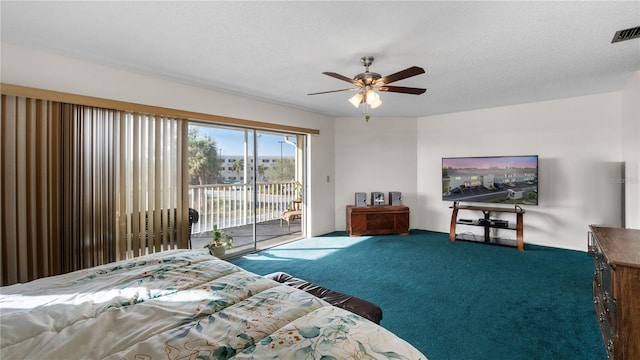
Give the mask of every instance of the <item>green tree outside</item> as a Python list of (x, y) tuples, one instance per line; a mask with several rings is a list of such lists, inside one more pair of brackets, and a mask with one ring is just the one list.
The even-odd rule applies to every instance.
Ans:
[(219, 183), (220, 178), (220, 174), (219, 170), (221, 159), (218, 158), (218, 151), (216, 141), (207, 136), (201, 134), (197, 128), (190, 128), (188, 136), (188, 160), (189, 184), (194, 185), (202, 185)]
[(283, 159), (281, 160), (277, 160), (273, 162), (273, 166), (267, 169), (266, 174), (270, 182), (286, 182), (291, 181), (295, 179), (295, 166), (294, 162), (290, 159)]
[(240, 172), (244, 170), (244, 160), (242, 159), (238, 159), (240, 160), (235, 160), (232, 164), (231, 168), (236, 174), (236, 179), (240, 180)]
[(265, 173), (267, 169), (266, 165), (260, 164), (257, 166), (257, 170), (259, 177), (259, 181), (264, 181)]

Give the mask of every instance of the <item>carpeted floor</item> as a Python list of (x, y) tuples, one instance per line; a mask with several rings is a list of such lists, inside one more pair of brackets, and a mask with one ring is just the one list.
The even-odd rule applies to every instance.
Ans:
[(525, 252), (518, 252), (513, 248), (458, 241), (454, 243), (448, 242), (448, 234), (426, 231), (412, 230), (409, 236), (348, 237), (342, 232), (297, 241), (235, 259), (231, 262), (258, 274), (282, 271), (320, 285), (374, 302), (383, 309), (382, 325), (414, 345), (431, 360), (458, 359), (606, 359), (592, 302), (591, 278), (593, 270), (593, 258), (586, 253), (525, 244)]

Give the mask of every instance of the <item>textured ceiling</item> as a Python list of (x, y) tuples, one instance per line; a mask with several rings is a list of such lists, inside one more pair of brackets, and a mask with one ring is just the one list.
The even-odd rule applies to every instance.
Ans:
[(321, 74), (327, 70), (351, 77), (365, 70), (360, 63), (361, 56), (372, 55), (376, 59), (369, 70), (387, 75), (414, 65), (424, 68), (427, 73), (392, 84), (399, 86), (424, 87), (428, 89), (424, 95), (381, 93), (383, 105), (371, 113), (375, 116), (423, 116), (620, 90), (634, 71), (640, 70), (640, 38), (611, 45), (615, 31), (640, 25), (640, 1), (501, 2), (459, 1), (453, 2), (395, 1), (373, 2), (246, 1), (78, 2), (23, 2), (1, 1), (1, 41), (52, 52), (112, 66), (333, 116), (360, 116), (359, 112), (346, 101), (353, 93), (343, 92), (312, 96), (306, 93), (348, 88), (350, 84)]

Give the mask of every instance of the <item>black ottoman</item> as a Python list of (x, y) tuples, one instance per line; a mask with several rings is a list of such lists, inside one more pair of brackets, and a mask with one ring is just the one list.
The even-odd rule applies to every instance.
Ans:
[(283, 272), (276, 272), (264, 276), (283, 284), (289, 286), (302, 290), (319, 298), (329, 303), (334, 306), (339, 307), (361, 316), (379, 325), (382, 318), (382, 311), (380, 307), (368, 301), (355, 297), (337, 292), (295, 277)]

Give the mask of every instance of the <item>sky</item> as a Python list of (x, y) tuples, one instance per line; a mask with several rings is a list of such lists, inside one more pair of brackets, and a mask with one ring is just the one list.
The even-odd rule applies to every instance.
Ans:
[[(243, 129), (230, 129), (206, 126), (194, 126), (198, 128), (201, 134), (208, 136), (215, 141), (222, 156), (244, 155), (244, 133)], [(283, 135), (275, 135), (268, 133), (258, 132), (258, 156), (270, 156), (268, 157), (280, 156), (282, 150), (282, 156), (290, 158), (295, 156), (295, 146), (284, 142), (285, 139)], [(253, 144), (253, 133), (249, 130), (249, 145)], [(294, 143), (296, 142), (294, 135), (287, 138)]]
[(505, 157), (476, 157), (454, 158), (443, 158), (443, 168), (464, 168), (485, 169), (494, 168), (503, 169), (507, 167), (530, 168), (537, 168), (537, 156), (513, 156), (511, 157), (507, 156)]

